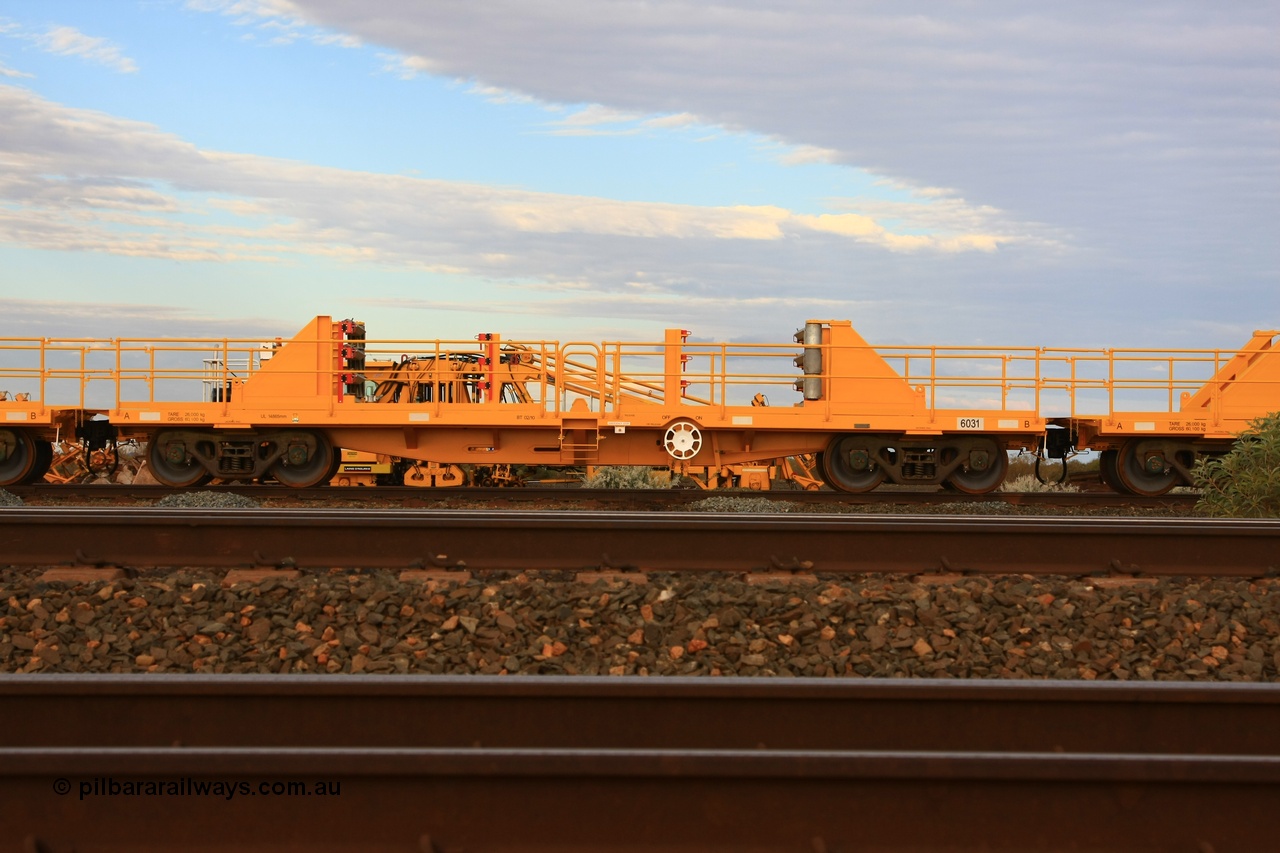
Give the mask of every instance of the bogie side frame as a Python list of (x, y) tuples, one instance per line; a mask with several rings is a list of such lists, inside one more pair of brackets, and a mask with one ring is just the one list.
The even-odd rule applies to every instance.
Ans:
[(673, 328), (658, 342), (505, 341), (491, 333), (466, 341), (372, 340), (356, 321), (319, 316), (288, 341), (100, 339), (96, 340), (0, 339), (0, 390), (0, 410), (0, 486), (33, 481), (48, 468), (49, 446), (72, 435), (95, 444), (127, 438), (148, 442), (148, 462), (156, 478), (169, 485), (195, 486), (214, 478), (243, 481), (272, 478), (295, 487), (327, 483), (338, 469), (342, 448), (431, 465), (643, 466), (715, 469), (813, 454), (820, 478), (838, 491), (868, 491), (883, 483), (941, 485), (978, 494), (1000, 486), (1010, 451), (1029, 449), (1043, 457), (1064, 459), (1086, 449), (1101, 452), (1102, 479), (1120, 491), (1157, 495), (1186, 482), (1197, 459), (1224, 452), (1251, 421), (1280, 408), (1280, 332), (1263, 330), (1238, 351), (924, 347), (870, 347), (846, 320), (811, 320), (785, 344), (702, 343)]

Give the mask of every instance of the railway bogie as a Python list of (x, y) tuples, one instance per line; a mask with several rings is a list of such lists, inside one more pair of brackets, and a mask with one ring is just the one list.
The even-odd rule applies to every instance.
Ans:
[(1003, 480), (1008, 467), (1008, 452), (997, 438), (981, 435), (963, 435), (929, 439), (910, 439), (900, 436), (869, 434), (845, 434), (834, 436), (823, 454), (825, 479), (833, 488), (848, 492), (867, 492), (886, 482), (902, 485), (946, 485), (966, 493), (981, 494), (997, 488)]
[(337, 472), (341, 456), (323, 432), (314, 430), (292, 429), (232, 433), (214, 430), (165, 429), (159, 431), (149, 438), (148, 460), (152, 474), (163, 485), (182, 487), (198, 485), (216, 478), (226, 482), (263, 480), (269, 477), (285, 485), (300, 487), (311, 487), (330, 481)]
[[(4, 357), (17, 352), (25, 369), (0, 363), (0, 383), (28, 386), (21, 394), (0, 393), (0, 486), (38, 480), (49, 466), (53, 444), (72, 434), (96, 450), (125, 438), (148, 443), (148, 468), (160, 483), (183, 487), (217, 481), (274, 481), (297, 487), (358, 480), (358, 464), (341, 467), (344, 451), (372, 458), (366, 479), (394, 478), (429, 486), (457, 485), (464, 471), (486, 471), (507, 483), (515, 466), (664, 466), (717, 483), (756, 481), (770, 469), (795, 471), (789, 460), (804, 458), (804, 484), (862, 493), (886, 483), (943, 487), (980, 495), (1002, 485), (1010, 452), (1029, 449), (1042, 459), (1065, 460), (1088, 449), (1100, 453), (1101, 480), (1118, 491), (1153, 496), (1190, 482), (1197, 460), (1226, 451), (1251, 420), (1280, 409), (1280, 358), (1276, 331), (1260, 332), (1238, 352), (870, 347), (847, 321), (809, 320), (791, 344), (698, 343), (676, 328), (652, 343), (509, 342), (489, 333), (470, 341), (376, 341), (357, 322), (320, 316), (288, 341), (4, 340)], [(181, 382), (200, 391), (199, 402), (179, 402), (156, 392)], [(48, 395), (78, 379), (78, 403), (63, 405)], [(112, 390), (96, 409), (83, 402), (108, 387)], [(200, 353), (200, 367), (169, 366)], [(793, 404), (769, 406), (769, 397), (792, 396)]]

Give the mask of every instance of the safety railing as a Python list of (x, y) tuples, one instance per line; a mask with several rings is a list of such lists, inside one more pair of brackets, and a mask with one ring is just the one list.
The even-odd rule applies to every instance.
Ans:
[[(434, 366), (422, 376), (439, 388), (461, 381), (468, 392), (462, 396), (431, 395), (437, 409), (449, 403), (516, 402), (536, 405), (553, 414), (571, 409), (579, 399), (592, 411), (608, 412), (632, 402), (667, 403), (703, 407), (743, 406), (770, 397), (786, 405), (801, 399), (793, 387), (802, 374), (796, 363), (801, 345), (682, 342), (673, 363), (664, 342), (501, 341), (498, 351), (503, 359), (518, 358), (518, 363), (475, 364), (458, 371), (452, 361), (485, 355), (485, 345), (473, 340), (366, 339), (363, 343), (367, 365), (381, 365), (411, 358), (434, 359)], [(1076, 349), (1019, 347), (1006, 349), (931, 346), (866, 347), (885, 362), (907, 386), (920, 392), (928, 412), (959, 408), (1038, 412), (1046, 416), (1090, 417), (1125, 411), (1178, 411), (1185, 396), (1199, 392), (1237, 352), (1231, 350)], [(105, 409), (138, 402), (227, 403), (236, 386), (249, 381), (286, 347), (299, 343), (333, 347), (332, 339), (270, 345), (256, 339), (14, 339), (0, 339), (0, 389), (11, 402), (20, 393), (46, 405)], [(841, 370), (854, 351), (823, 343), (821, 380), (884, 381), (884, 376)], [(332, 359), (325, 366), (292, 370), (271, 366), (278, 375), (322, 375), (324, 387), (340, 384), (341, 370)], [(502, 386), (481, 391), (483, 381), (519, 383), (519, 390), (505, 395)], [(1222, 391), (1216, 385), (1208, 390), (1211, 402)], [(1232, 381), (1246, 384), (1257, 381), (1245, 375)]]

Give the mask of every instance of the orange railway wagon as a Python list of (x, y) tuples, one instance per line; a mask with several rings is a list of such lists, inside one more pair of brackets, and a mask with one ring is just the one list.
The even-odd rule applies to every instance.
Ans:
[(1118, 491), (1155, 496), (1187, 482), (1196, 459), (1225, 452), (1252, 420), (1280, 408), (1280, 331), (1261, 331), (1239, 350), (1175, 350), (924, 347), (871, 347), (846, 320), (811, 320), (786, 344), (701, 343), (675, 328), (655, 342), (508, 341), (493, 333), (462, 341), (379, 340), (367, 337), (362, 323), (319, 316), (289, 340), (2, 339), (0, 351), (0, 486), (35, 481), (48, 469), (52, 443), (71, 437), (96, 445), (129, 439), (145, 442), (152, 475), (168, 486), (269, 479), (301, 488), (330, 481), (346, 449), (438, 466), (523, 464), (545, 466), (631, 465), (712, 468), (817, 454), (820, 477), (835, 490), (864, 493), (884, 483), (942, 485), (973, 494), (992, 491), (1004, 480), (1010, 450), (1063, 459), (1087, 449), (1101, 453), (1103, 479)]

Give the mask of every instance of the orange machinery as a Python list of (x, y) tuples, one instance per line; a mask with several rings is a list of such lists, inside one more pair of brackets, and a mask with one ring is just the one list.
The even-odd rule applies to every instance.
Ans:
[(971, 494), (994, 490), (1004, 478), (1010, 450), (1028, 449), (1058, 459), (1088, 448), (1102, 453), (1104, 478), (1120, 491), (1157, 495), (1189, 480), (1196, 459), (1225, 451), (1251, 420), (1280, 408), (1280, 359), (1276, 331), (1259, 332), (1239, 351), (1076, 350), (1039, 348), (870, 347), (845, 320), (812, 320), (785, 344), (699, 343), (673, 328), (658, 342), (505, 341), (489, 333), (469, 341), (368, 340), (362, 323), (317, 317), (290, 340), (0, 340), (0, 388), (24, 388), (0, 398), (0, 486), (36, 479), (48, 465), (50, 443), (72, 433), (146, 440), (151, 471), (158, 481), (175, 486), (270, 477), (288, 485), (309, 486), (330, 481), (345, 449), (440, 465), (648, 465), (715, 469), (816, 453), (820, 477), (837, 491), (866, 492), (884, 482), (947, 485)]

